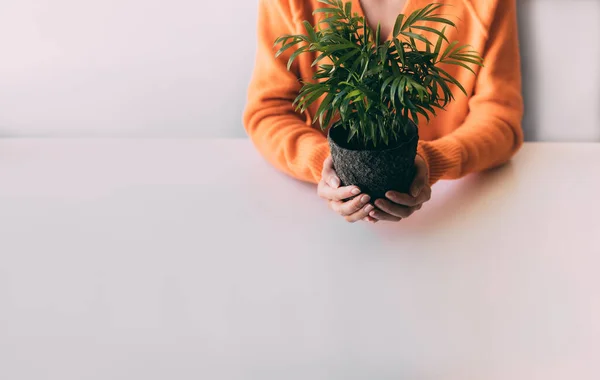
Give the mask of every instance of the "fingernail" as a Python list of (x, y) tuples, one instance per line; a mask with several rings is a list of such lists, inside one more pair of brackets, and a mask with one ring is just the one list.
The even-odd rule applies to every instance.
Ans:
[(411, 194), (413, 197), (417, 197), (419, 195), (420, 191), (420, 190), (421, 189), (415, 188), (411, 190)]
[(362, 195), (361, 201), (362, 203), (366, 203), (369, 202), (370, 198), (368, 195), (364, 195), (363, 197)]
[(330, 184), (331, 186), (336, 188), (339, 187), (340, 183), (338, 178), (336, 177), (332, 177), (330, 180)]
[(371, 211), (369, 215), (372, 217), (376, 217), (376, 212), (375, 211)]
[(360, 189), (356, 188), (355, 188), (351, 190), (351, 193), (355, 195), (361, 194), (360, 193)]
[[(366, 206), (364, 210), (366, 211), (364, 212), (371, 212), (374, 208), (373, 206), (369, 204), (369, 205)], [(372, 216), (374, 215), (372, 214), (371, 214)]]

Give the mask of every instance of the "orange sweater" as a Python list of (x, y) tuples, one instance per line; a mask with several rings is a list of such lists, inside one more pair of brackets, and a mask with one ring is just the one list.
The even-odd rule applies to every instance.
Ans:
[[(467, 91), (468, 98), (453, 86), (456, 100), (429, 122), (423, 121), (419, 127), (420, 140), (417, 151), (429, 165), (430, 185), (441, 179), (452, 179), (504, 163), (519, 149), (523, 141), (521, 125), (523, 110), (516, 12), (516, 0), (447, 0), (443, 13), (457, 23), (457, 29), (448, 29), (448, 39), (471, 45), (483, 56), (485, 67), (476, 69), (477, 76), (458, 66), (447, 65), (444, 69), (457, 78)], [(289, 71), (285, 67), (291, 51), (275, 59), (274, 39), (284, 34), (303, 34), (302, 20), (307, 20), (314, 25), (317, 21), (312, 11), (325, 5), (314, 0), (259, 0), (258, 43), (255, 67), (248, 93), (248, 101), (244, 114), (244, 125), (252, 141), (261, 154), (277, 168), (298, 179), (314, 183), (320, 180), (323, 161), (329, 154), (328, 142), (318, 123), (312, 124), (311, 115), (315, 114), (321, 101), (316, 102), (303, 114), (295, 113), (292, 103), (301, 88), (300, 79), (311, 81), (314, 73), (311, 63), (315, 57), (308, 53), (300, 55)], [(409, 13), (430, 3), (428, 0), (409, 0), (403, 13)], [(364, 17), (359, 0), (353, 0), (353, 11)]]

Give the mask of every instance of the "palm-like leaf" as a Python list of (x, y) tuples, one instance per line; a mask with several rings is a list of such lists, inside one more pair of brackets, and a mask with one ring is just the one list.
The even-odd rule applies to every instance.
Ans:
[[(302, 112), (323, 97), (313, 120), (318, 121), (324, 130), (335, 117), (340, 117), (331, 127), (347, 128), (349, 139), (365, 146), (376, 146), (381, 143), (386, 144), (406, 136), (409, 118), (418, 124), (420, 115), (427, 120), (436, 115), (436, 109), (444, 109), (454, 98), (450, 85), (455, 86), (466, 94), (465, 88), (440, 65), (455, 65), (475, 73), (474, 67), (483, 66), (483, 59), (467, 45), (448, 41), (446, 34), (447, 27), (455, 27), (454, 23), (437, 13), (444, 5), (439, 3), (432, 3), (407, 15), (402, 14), (397, 17), (390, 40), (380, 43), (380, 25), (373, 31), (363, 18), (352, 14), (352, 3), (339, 0), (317, 0), (327, 6), (313, 11), (324, 16), (315, 27), (305, 20), (303, 24), (306, 34), (281, 36), (275, 42), (275, 46), (280, 46), (276, 53), (276, 58), (295, 48), (288, 57), (288, 71), (298, 55), (311, 52), (315, 58), (311, 64), (317, 68), (312, 82), (305, 82), (294, 103), (297, 110)], [(437, 38), (432, 42), (423, 31)], [(442, 29), (435, 29), (434, 24), (440, 25)], [(426, 50), (419, 50), (420, 43)]]

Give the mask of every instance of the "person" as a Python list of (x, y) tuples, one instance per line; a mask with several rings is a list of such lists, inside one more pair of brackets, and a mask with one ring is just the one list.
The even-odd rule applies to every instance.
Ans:
[[(274, 39), (285, 34), (303, 34), (302, 20), (307, 20), (314, 25), (319, 21), (313, 10), (325, 6), (316, 0), (259, 0), (257, 54), (243, 117), (244, 126), (251, 140), (262, 156), (278, 169), (297, 179), (318, 184), (317, 194), (326, 200), (331, 208), (350, 222), (363, 221), (398, 221), (409, 216), (431, 198), (431, 186), (441, 179), (457, 179), (469, 173), (480, 171), (505, 163), (516, 153), (523, 143), (522, 121), (523, 107), (516, 9), (516, 0), (445, 0), (444, 16), (453, 20), (457, 27), (447, 30), (448, 39), (471, 45), (484, 58), (484, 67), (474, 69), (477, 75), (459, 67), (453, 73), (467, 91), (468, 97), (458, 91), (453, 91), (456, 99), (428, 123), (419, 126), (419, 139), (415, 163), (416, 175), (408, 195), (392, 191), (386, 192), (386, 198), (372, 200), (355, 186), (341, 186), (332, 165), (326, 133), (310, 119), (320, 105), (318, 101), (303, 114), (297, 113), (292, 105), (302, 86), (301, 80), (311, 80), (315, 69), (309, 56), (296, 58), (289, 71), (285, 65), (292, 51), (275, 58)], [(382, 41), (390, 35), (398, 13), (407, 14), (432, 2), (422, 0), (352, 0), (353, 12), (366, 18), (368, 25), (381, 24)]]

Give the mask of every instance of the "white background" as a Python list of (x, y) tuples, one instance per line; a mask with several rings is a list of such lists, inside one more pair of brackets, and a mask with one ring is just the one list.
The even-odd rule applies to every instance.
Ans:
[[(182, 0), (0, 0), (0, 136), (65, 137), (119, 136), (148, 137), (245, 137), (241, 121), (248, 83), (254, 61), (256, 9), (256, 0), (228, 0), (222, 1)], [(563, 141), (599, 141), (600, 134), (600, 0), (519, 0), (523, 64), (527, 111), (524, 126), (528, 140)]]
[(298, 183), (265, 163), (247, 139), (2, 139), (0, 147), (0, 380), (596, 380), (600, 379), (600, 275), (599, 202), (589, 202), (600, 194), (600, 177), (596, 175), (600, 152), (600, 143), (527, 143), (511, 163), (496, 170), (434, 185), (432, 200), (414, 215), (399, 224), (349, 224), (329, 210), (311, 186)]

